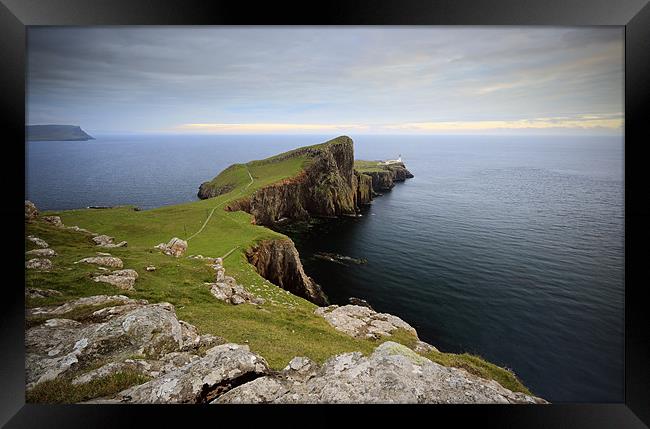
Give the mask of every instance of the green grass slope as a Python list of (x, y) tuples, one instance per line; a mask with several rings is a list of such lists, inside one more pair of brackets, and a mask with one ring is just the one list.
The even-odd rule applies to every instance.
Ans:
[(379, 165), (379, 161), (375, 161), (355, 160), (354, 163), (354, 169), (361, 173), (380, 172), (386, 171), (386, 169)]

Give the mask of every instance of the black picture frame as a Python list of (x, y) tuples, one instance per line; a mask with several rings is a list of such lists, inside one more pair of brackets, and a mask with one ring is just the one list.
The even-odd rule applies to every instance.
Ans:
[[(179, 420), (186, 426), (198, 418), (217, 425), (226, 424), (226, 417), (239, 420), (249, 426), (253, 417), (265, 420), (281, 418), (285, 426), (325, 425), (340, 424), (340, 412), (361, 417), (365, 426), (392, 416), (411, 424), (416, 424), (414, 412), (426, 422), (441, 424), (440, 419), (462, 426), (467, 423), (499, 427), (569, 427), (573, 428), (644, 427), (650, 423), (650, 335), (645, 288), (648, 284), (648, 253), (650, 214), (648, 208), (647, 171), (645, 155), (648, 100), (650, 83), (650, 6), (647, 0), (447, 0), (443, 1), (393, 0), (356, 0), (294, 3), (179, 0), (0, 0), (0, 98), (5, 126), (3, 153), (12, 155), (2, 163), (5, 200), (0, 209), (5, 236), (11, 236), (11, 242), (5, 242), (4, 273), (10, 272), (12, 281), (5, 281), (1, 300), (3, 307), (1, 313), (0, 423), (12, 427), (130, 427), (156, 421), (166, 427)], [(34, 25), (227, 25), (236, 24), (259, 25), (279, 24), (326, 25), (610, 25), (625, 26), (625, 402), (618, 404), (553, 404), (546, 406), (398, 406), (335, 407), (327, 405), (282, 407), (134, 406), (65, 405), (59, 406), (25, 404), (24, 345), (24, 294), (19, 285), (24, 279), (23, 261), (19, 249), (23, 247), (24, 233), (22, 216), (24, 195), (17, 182), (24, 175), (25, 73), (26, 26)]]

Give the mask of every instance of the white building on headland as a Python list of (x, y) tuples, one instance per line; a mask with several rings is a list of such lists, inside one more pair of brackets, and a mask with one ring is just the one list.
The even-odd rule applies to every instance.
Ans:
[(389, 160), (382, 162), (378, 163), (381, 165), (387, 165), (399, 163), (402, 163), (401, 153), (398, 155), (398, 159), (394, 160)]

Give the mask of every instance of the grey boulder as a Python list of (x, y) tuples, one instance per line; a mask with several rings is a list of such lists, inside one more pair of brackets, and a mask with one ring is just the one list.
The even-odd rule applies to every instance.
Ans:
[(262, 402), (279, 403), (435, 403), (439, 404), (456, 403), (490, 403), (505, 404), (512, 403), (531, 404), (546, 403), (542, 399), (519, 393), (515, 393), (501, 386), (497, 382), (476, 377), (461, 369), (444, 367), (417, 354), (405, 346), (392, 342), (385, 342), (376, 348), (371, 356), (365, 357), (359, 352), (341, 354), (330, 359), (319, 369), (311, 369), (313, 363), (304, 361), (292, 362), (281, 375), (261, 377), (233, 389), (211, 403), (258, 403)]

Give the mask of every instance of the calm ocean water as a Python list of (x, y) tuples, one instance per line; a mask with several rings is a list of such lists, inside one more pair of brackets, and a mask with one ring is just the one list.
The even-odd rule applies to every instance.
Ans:
[[(624, 268), (623, 139), (604, 137), (354, 136), (356, 158), (387, 159), (400, 154), (415, 177), (375, 200), (361, 218), (326, 222), (295, 239), (308, 274), (321, 284), (332, 301), (344, 305), (351, 296), (367, 299), (376, 310), (396, 314), (414, 326), (422, 339), (444, 351), (476, 353), (493, 362), (513, 369), (533, 392), (554, 402), (621, 402), (623, 398)], [(100, 136), (93, 142), (28, 142), (26, 196), (43, 209), (62, 209), (101, 205), (136, 204), (144, 209), (195, 200), (198, 185), (232, 163), (263, 158), (289, 149), (326, 140), (324, 136)], [(313, 258), (313, 253), (324, 251), (368, 259), (368, 264), (348, 267)]]

